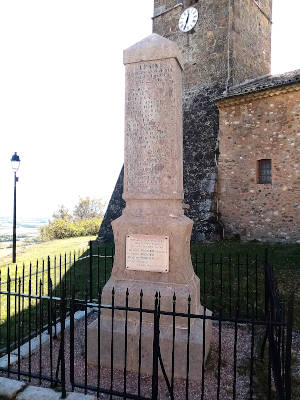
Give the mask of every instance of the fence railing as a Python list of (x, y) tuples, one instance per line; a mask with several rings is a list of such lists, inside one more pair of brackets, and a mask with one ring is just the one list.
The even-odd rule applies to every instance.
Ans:
[(252, 311), (251, 308), (254, 303), (256, 318), (264, 315), (265, 297), (265, 260), (268, 260), (267, 253), (265, 257), (260, 257), (256, 254), (251, 256), (247, 254), (243, 255), (238, 254), (236, 255), (208, 255), (205, 253), (196, 252), (192, 254), (192, 260), (195, 272), (199, 277), (201, 281), (201, 301), (209, 308), (213, 310), (221, 308), (231, 316), (237, 303), (241, 314), (250, 317)]
[[(209, 255), (205, 252), (193, 251), (191, 255), (195, 272), (201, 280), (201, 302), (214, 311), (221, 306), (230, 316), (236, 304), (239, 303), (240, 313), (250, 317), (251, 307), (254, 303), (256, 317), (263, 315), (265, 308), (265, 258), (257, 255)], [(10, 267), (0, 267), (0, 287), (6, 286), (9, 279), (11, 285), (15, 285), (15, 292), (18, 280), (21, 279), (21, 292), (27, 293), (30, 279), (32, 293), (38, 294), (40, 280), (42, 281), (43, 295), (48, 294), (48, 281), (52, 281), (55, 295), (61, 296), (62, 284), (66, 283), (67, 295), (71, 295), (70, 291), (73, 281), (76, 287), (76, 296), (84, 299), (86, 282), (88, 282), (89, 300), (96, 299), (98, 293), (108, 280), (110, 276), (114, 260), (114, 248), (100, 246), (91, 241), (89, 248), (78, 252), (67, 253), (52, 257), (47, 257), (43, 260), (32, 262), (26, 265)]]
[(0, 266), (0, 287), (6, 286), (9, 282), (12, 288), (14, 286), (16, 292), (19, 280), (21, 280), (21, 289), (22, 293), (28, 293), (29, 287), (29, 282), (31, 282), (31, 288), (32, 294), (38, 294), (40, 281), (42, 282), (42, 294), (45, 295), (49, 292), (49, 282), (52, 281), (53, 290), (55, 295), (61, 296), (61, 290), (64, 284), (67, 289), (67, 295), (71, 296), (70, 287), (71, 289), (73, 282), (76, 288), (76, 295), (84, 299), (86, 287), (86, 282), (89, 282), (89, 299), (97, 298), (97, 294), (101, 288), (105, 285), (110, 276), (113, 264), (114, 254), (114, 247), (94, 246), (91, 241), (89, 248), (82, 250), (61, 254), (52, 257), (48, 256), (44, 259), (22, 265), (8, 266)]
[[(35, 263), (30, 263), (26, 265), (0, 268), (0, 288), (9, 291), (18, 292), (20, 284), (20, 292), (38, 296), (41, 284), (42, 296), (49, 295), (49, 282), (52, 282), (53, 296), (62, 298), (62, 288), (66, 287), (66, 297), (71, 297), (71, 288), (75, 287), (75, 298), (84, 299), (87, 291), (88, 300), (93, 303), (110, 276), (114, 260), (114, 248), (99, 246), (94, 242), (90, 242), (89, 248), (81, 251), (46, 258)], [(235, 308), (239, 307), (239, 315), (249, 319), (252, 314), (252, 308), (254, 305), (255, 318), (265, 319), (266, 309), (266, 279), (274, 279), (267, 276), (265, 271), (268, 261), (268, 254), (261, 258), (257, 255), (209, 255), (204, 252), (199, 252), (192, 251), (192, 260), (195, 271), (201, 281), (201, 303), (216, 314), (221, 308), (224, 316), (234, 316)], [(17, 314), (20, 319), (21, 337), (26, 339), (30, 333), (28, 317), (28, 299), (22, 297), (20, 305), (21, 313), (17, 312), (18, 306), (15, 297), (10, 300), (11, 328), (11, 347), (16, 346), (17, 330), (19, 326), (17, 320)], [(0, 326), (0, 353), (6, 345), (1, 339), (3, 332), (8, 328), (5, 316), (6, 310), (6, 299), (2, 298), (3, 317)], [(57, 317), (54, 310), (53, 318)]]
[[(222, 309), (212, 315), (204, 308), (202, 313), (196, 314), (191, 313), (191, 298), (187, 299), (186, 312), (177, 312), (175, 294), (171, 311), (162, 310), (158, 292), (153, 300), (153, 308), (144, 308), (142, 291), (136, 308), (130, 306), (130, 292), (125, 293), (123, 304), (116, 304), (114, 289), (110, 304), (102, 304), (100, 291), (96, 301), (90, 302), (88, 287), (84, 300), (76, 298), (74, 283), (71, 288), (71, 298), (66, 297), (67, 289), (65, 281), (62, 290), (62, 297), (55, 297), (50, 280), (49, 295), (44, 296), (41, 280), (38, 294), (22, 293), (20, 278), (17, 292), (9, 290), (0, 290), (0, 299), (6, 299), (7, 324), (6, 331), (2, 333), (6, 348), (3, 355), (7, 357), (7, 365), (0, 368), (6, 376), (26, 377), (33, 385), (48, 381), (51, 386), (59, 386), (65, 399), (67, 390), (106, 395), (135, 399), (157, 399), (166, 394), (172, 399), (251, 399), (258, 398), (262, 399), (291, 400), (291, 378), (290, 367), (292, 316), (292, 302), (286, 311), (283, 306), (278, 314), (270, 301), (265, 319), (256, 318), (254, 303), (249, 318), (241, 316), (238, 304), (235, 305), (231, 316), (223, 314)], [(192, 334), (195, 321), (201, 321), (202, 331), (201, 361), (195, 364), (195, 349), (192, 345)], [(34, 327), (23, 346), (21, 314), (23, 298), (28, 304), (28, 328)], [(93, 344), (96, 362), (94, 366), (88, 365), (88, 349), (92, 340), (88, 333), (88, 325), (93, 321), (97, 321)], [(11, 326), (10, 308), (12, 303), (17, 304), (17, 326), (14, 352), (11, 345)], [(165, 351), (162, 336), (167, 318), (170, 325), (170, 347)], [(177, 348), (177, 325), (185, 327), (184, 347)], [(111, 334), (101, 335), (103, 315), (109, 323)], [(145, 360), (150, 361), (151, 376), (144, 376), (143, 371)], [(209, 329), (212, 341), (209, 356), (205, 342)], [(184, 371), (184, 379), (176, 379), (178, 364)], [(136, 327), (136, 337), (130, 336), (130, 324), (133, 320)], [(132, 372), (129, 359), (136, 358), (137, 370)], [(144, 348), (145, 342), (150, 337), (152, 343), (150, 352)], [(123, 323), (121, 331), (117, 323), (121, 319)], [(120, 332), (123, 340), (116, 340)]]

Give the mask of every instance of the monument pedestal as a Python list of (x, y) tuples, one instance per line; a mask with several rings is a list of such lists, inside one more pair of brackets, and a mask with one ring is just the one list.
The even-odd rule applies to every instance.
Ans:
[[(113, 356), (113, 368), (123, 369), (127, 328), (127, 369), (137, 372), (139, 367), (139, 341), (141, 337), (141, 374), (152, 374), (153, 361), (154, 313), (143, 312), (140, 336), (140, 294), (142, 289), (142, 309), (154, 310), (155, 294), (160, 293), (160, 310), (172, 312), (173, 308), (174, 294), (176, 295), (176, 312), (187, 314), (189, 305), (191, 314), (202, 314), (202, 308), (200, 302), (200, 282), (193, 269), (190, 254), (190, 240), (193, 222), (184, 215), (182, 206), (183, 196), (182, 81), (182, 64), (180, 52), (176, 44), (155, 34), (124, 51), (124, 63), (126, 67), (126, 89), (124, 187), (123, 197), (126, 202), (126, 206), (121, 217), (112, 222), (116, 250), (111, 277), (103, 289), (101, 303), (112, 304), (112, 292), (114, 288), (114, 306), (125, 306), (127, 288), (129, 293), (128, 298), (128, 306), (137, 309), (127, 313), (122, 310), (114, 310), (114, 318), (112, 318), (112, 310), (102, 309), (100, 324), (100, 362), (102, 366), (110, 368)], [(187, 369), (187, 352), (189, 343), (189, 378), (200, 380), (203, 355), (203, 337), (205, 341), (205, 354), (208, 354), (211, 329), (211, 321), (207, 319), (204, 333), (202, 320), (176, 316), (175, 323), (172, 315), (160, 315), (159, 323), (160, 337), (160, 349), (167, 374), (172, 372), (173, 327), (175, 327), (174, 348), (174, 371), (175, 377), (186, 379)], [(98, 321), (94, 321), (88, 328), (88, 363), (98, 363)], [(114, 345), (114, 351), (112, 356), (111, 349), (112, 336)]]
[[(162, 216), (152, 216), (138, 217), (131, 214), (130, 202), (127, 212), (112, 223), (116, 242), (116, 250), (114, 266), (111, 277), (103, 289), (101, 300), (102, 304), (112, 304), (112, 292), (114, 288), (114, 305), (124, 307), (126, 303), (126, 292), (128, 288), (128, 307), (140, 309), (140, 294), (142, 289), (142, 308), (154, 310), (156, 293), (160, 293), (160, 306), (161, 310), (172, 312), (173, 308), (173, 295), (177, 296), (175, 312), (188, 314), (188, 298), (191, 297), (191, 306), (190, 313), (203, 315), (203, 308), (200, 303), (200, 280), (195, 274), (191, 261), (189, 240), (193, 224), (191, 220), (183, 215), (170, 217)], [(201, 381), (201, 370), (204, 347), (206, 359), (209, 351), (211, 332), (211, 320), (205, 320), (205, 340), (203, 333), (203, 319), (190, 319), (190, 336), (188, 340), (188, 318), (176, 317), (175, 324), (174, 357), (174, 377), (185, 379), (187, 364), (187, 344), (189, 339), (189, 378), (197, 381)], [(145, 271), (134, 271), (126, 269), (126, 236), (137, 234), (169, 236), (169, 254), (170, 260), (168, 273), (161, 273)], [(143, 313), (141, 331), (141, 374), (151, 375), (153, 367), (153, 356), (154, 314)], [(140, 327), (139, 323), (140, 313), (136, 311), (128, 313), (127, 328), (127, 370), (137, 372), (139, 367), (139, 343)], [(114, 310), (114, 318), (113, 339), (114, 347), (113, 364), (114, 368), (122, 370), (124, 366), (125, 342), (125, 311)], [(172, 361), (173, 331), (173, 316), (160, 315), (160, 349), (167, 375), (171, 377)], [(102, 367), (111, 368), (112, 314), (111, 310), (102, 309), (100, 339), (100, 362)], [(88, 328), (88, 363), (95, 366), (98, 362), (97, 353), (98, 343), (98, 321), (96, 319)], [(206, 316), (210, 316), (211, 312), (206, 309)], [(163, 375), (160, 367), (158, 375)]]
[[(152, 375), (153, 369), (153, 344), (154, 322), (142, 322), (141, 334), (138, 320), (128, 320), (127, 325), (127, 354), (126, 365), (127, 371), (138, 372), (139, 368), (139, 340), (141, 336), (141, 362), (140, 367), (141, 375)], [(191, 319), (190, 324), (189, 349), (189, 378), (200, 383), (202, 375), (202, 368), (203, 352), (205, 347), (205, 360), (209, 352), (211, 332), (211, 320), (205, 320), (205, 340), (203, 334), (203, 321), (199, 319)], [(185, 379), (187, 375), (187, 353), (188, 334), (187, 319), (186, 317), (184, 326), (176, 326), (174, 340), (174, 377), (177, 378)], [(123, 370), (125, 363), (125, 312), (123, 312), (123, 318), (120, 314), (121, 319), (114, 319), (113, 344), (114, 342), (113, 365), (114, 369)], [(103, 368), (111, 368), (111, 346), (112, 334), (111, 328), (112, 322), (110, 312), (106, 315), (101, 317), (100, 363)], [(173, 327), (171, 323), (166, 324), (160, 323), (160, 349), (164, 367), (169, 378), (171, 377), (172, 369)], [(90, 365), (97, 365), (98, 361), (97, 354), (97, 341), (98, 333), (97, 329), (98, 321), (96, 320), (89, 325), (88, 334), (88, 351), (89, 357), (88, 361)], [(158, 369), (159, 376), (162, 376), (161, 368)]]

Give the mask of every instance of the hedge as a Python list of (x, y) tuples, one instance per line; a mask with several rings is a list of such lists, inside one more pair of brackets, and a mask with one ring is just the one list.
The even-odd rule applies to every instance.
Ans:
[(96, 218), (79, 220), (74, 222), (66, 219), (56, 219), (48, 223), (48, 225), (41, 227), (40, 232), (40, 239), (44, 241), (58, 239), (68, 238), (72, 237), (87, 236), (96, 235), (102, 222), (102, 218)]

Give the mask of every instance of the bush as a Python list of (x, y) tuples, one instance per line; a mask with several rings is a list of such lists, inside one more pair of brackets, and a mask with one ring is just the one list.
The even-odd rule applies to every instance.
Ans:
[(65, 219), (56, 219), (44, 226), (40, 230), (40, 239), (44, 241), (49, 240), (68, 238), (72, 237), (87, 236), (96, 235), (98, 232), (103, 218), (98, 218), (94, 217), (96, 218), (85, 219), (73, 222), (69, 220)]

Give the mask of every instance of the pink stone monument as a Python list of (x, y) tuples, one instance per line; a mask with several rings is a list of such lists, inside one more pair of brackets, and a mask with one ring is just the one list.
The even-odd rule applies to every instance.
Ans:
[[(129, 289), (129, 307), (139, 307), (140, 291), (143, 290), (143, 308), (154, 309), (155, 292), (161, 292), (161, 310), (171, 311), (174, 292), (176, 296), (176, 312), (187, 312), (189, 294), (191, 298), (191, 313), (202, 314), (200, 299), (200, 282), (193, 269), (190, 256), (190, 238), (193, 222), (184, 215), (182, 204), (183, 200), (183, 147), (182, 124), (182, 69), (183, 63), (179, 49), (176, 44), (156, 34), (153, 34), (124, 51), (124, 61), (126, 73), (125, 116), (125, 153), (124, 190), (123, 197), (126, 202), (126, 206), (121, 217), (112, 222), (116, 250), (113, 270), (109, 280), (103, 289), (102, 304), (111, 304), (113, 287), (115, 291), (115, 305), (125, 305), (125, 292)], [(190, 379), (200, 379), (203, 347), (202, 319), (191, 319), (190, 350)], [(186, 378), (187, 318), (177, 318), (175, 337), (175, 377)], [(153, 314), (144, 314), (143, 318), (142, 333), (142, 356), (141, 373), (152, 374)], [(139, 313), (129, 312), (128, 317), (128, 347), (127, 370), (138, 371), (138, 361)], [(166, 370), (170, 373), (172, 345), (172, 317), (162, 316), (160, 320), (160, 347)], [(117, 349), (114, 355), (114, 368), (124, 368), (124, 326), (125, 312), (118, 310), (115, 314), (114, 329), (114, 342)], [(111, 310), (104, 310), (101, 316), (101, 365), (110, 367), (111, 318)], [(93, 321), (88, 330), (88, 359), (90, 364), (97, 363), (97, 321)], [(205, 340), (206, 356), (209, 348), (211, 325), (207, 319)]]

